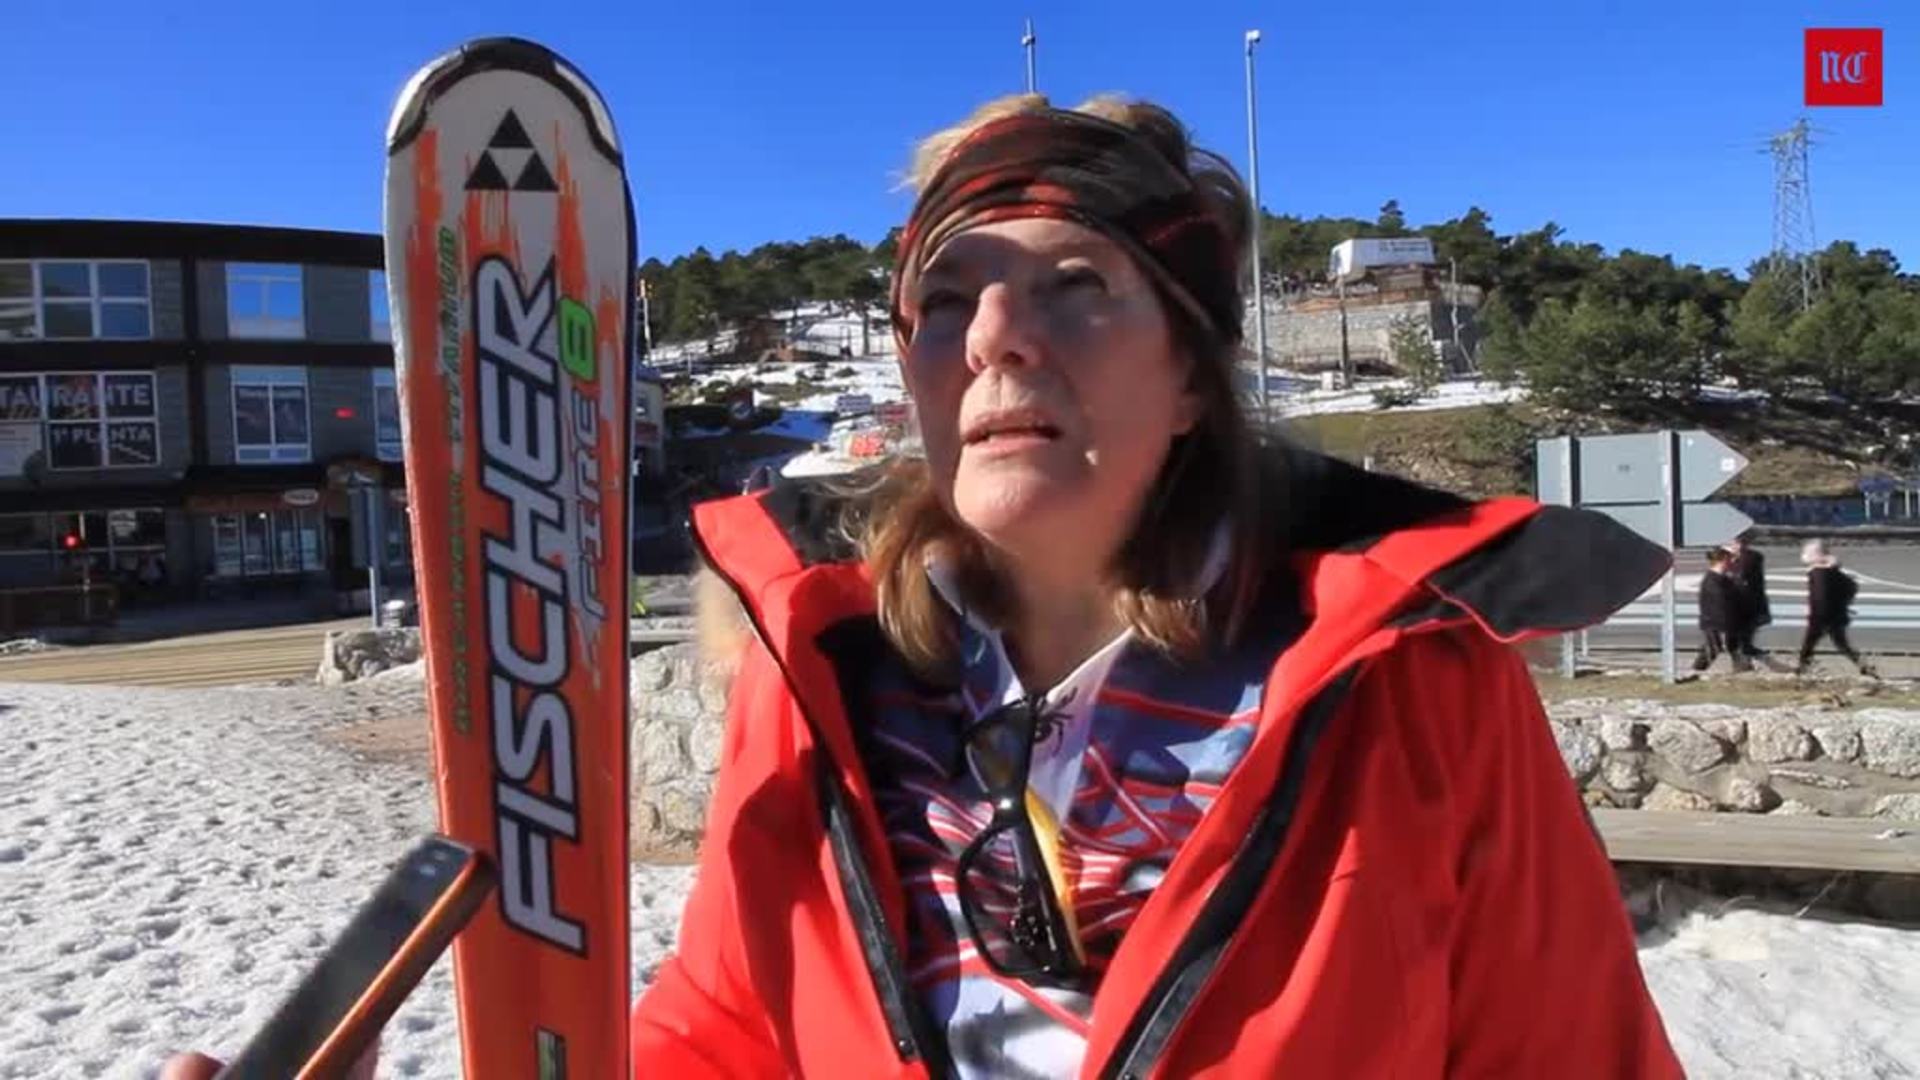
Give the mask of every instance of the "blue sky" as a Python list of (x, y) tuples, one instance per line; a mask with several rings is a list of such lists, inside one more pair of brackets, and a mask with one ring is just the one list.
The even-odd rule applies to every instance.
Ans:
[(1502, 233), (1558, 221), (1573, 238), (1742, 269), (1770, 244), (1771, 173), (1761, 142), (1801, 114), (1801, 30), (1808, 26), (1884, 26), (1886, 107), (1811, 110), (1820, 138), (1811, 164), (1817, 237), (1892, 248), (1911, 269), (1920, 269), (1920, 4), (1735, 0), (1308, 3), (1230, 0), (923, 4), (907, 0), (795, 3), (671, 0), (610, 3), (210, 2), (190, 4), (10, 0), (0, 75), (1, 216), (127, 217), (267, 223), (374, 231), (380, 227), (381, 134), (393, 97), (415, 66), (465, 38), (503, 32), (536, 38), (574, 60), (606, 94), (627, 149), (644, 258), (841, 232), (872, 242), (907, 211), (896, 180), (915, 139), (1022, 83), (1021, 19), (1037, 22), (1040, 89), (1067, 103), (1109, 89), (1155, 99), (1179, 112), (1203, 142), (1245, 166), (1242, 31), (1260, 27), (1261, 201), (1275, 213), (1371, 215), (1393, 197), (1417, 223), (1484, 206)]

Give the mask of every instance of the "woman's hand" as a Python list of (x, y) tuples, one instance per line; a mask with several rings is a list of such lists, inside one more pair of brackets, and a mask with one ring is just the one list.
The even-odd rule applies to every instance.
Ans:
[[(188, 1052), (170, 1058), (163, 1064), (157, 1080), (211, 1080), (223, 1066), (221, 1062), (197, 1052)], [(347, 1075), (347, 1080), (373, 1080), (378, 1054), (377, 1042)]]
[(164, 1063), (159, 1074), (159, 1080), (211, 1080), (222, 1066), (220, 1062), (199, 1053), (189, 1053), (174, 1056)]

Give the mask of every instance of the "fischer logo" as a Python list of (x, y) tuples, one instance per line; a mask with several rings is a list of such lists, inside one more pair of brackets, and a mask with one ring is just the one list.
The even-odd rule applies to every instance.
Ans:
[[(557, 297), (551, 262), (527, 291), (513, 266), (500, 257), (487, 257), (473, 271), (480, 486), (503, 504), (508, 516), (503, 532), (483, 537), (483, 604), (489, 659), (487, 702), (493, 736), (496, 823), (503, 913), (509, 924), (576, 953), (586, 952), (584, 927), (560, 912), (554, 843), (579, 840), (575, 715), (564, 692), (572, 662), (568, 597), (589, 592), (596, 576), (583, 564), (562, 568), (547, 557), (586, 547), (565, 506), (563, 426), (570, 418), (578, 435), (580, 388), (562, 383), (581, 374), (579, 318), (586, 317), (587, 374), (592, 375), (592, 315), (584, 306)], [(537, 618), (515, 633), (515, 593), (531, 593)], [(545, 791), (535, 789), (535, 776), (547, 764)], [(570, 569), (584, 588), (570, 589)]]

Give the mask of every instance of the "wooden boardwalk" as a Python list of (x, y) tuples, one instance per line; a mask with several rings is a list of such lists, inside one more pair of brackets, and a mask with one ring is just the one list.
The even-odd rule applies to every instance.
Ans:
[(1920, 822), (1732, 813), (1651, 811), (1596, 808), (1591, 812), (1614, 861), (1920, 874)]
[(0, 683), (15, 682), (191, 687), (268, 683), (284, 680), (313, 682), (319, 666), (322, 643), (328, 630), (366, 625), (366, 618), (348, 619), (190, 635), (142, 643), (88, 645), (0, 658)]

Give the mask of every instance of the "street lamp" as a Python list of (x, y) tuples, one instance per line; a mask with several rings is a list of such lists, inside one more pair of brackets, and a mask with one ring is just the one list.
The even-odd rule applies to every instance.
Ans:
[(1026, 93), (1030, 95), (1036, 92), (1035, 56), (1037, 37), (1034, 32), (1031, 18), (1025, 21), (1024, 31), (1021, 41), (1025, 57)]
[(1261, 412), (1263, 421), (1271, 420), (1264, 294), (1261, 260), (1261, 215), (1257, 126), (1254, 53), (1262, 34), (1257, 28), (1245, 32), (1245, 75), (1247, 126), (1249, 150), (1249, 180), (1251, 191), (1251, 264), (1255, 309), (1255, 348), (1258, 367)]

